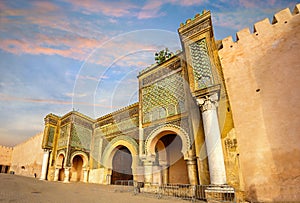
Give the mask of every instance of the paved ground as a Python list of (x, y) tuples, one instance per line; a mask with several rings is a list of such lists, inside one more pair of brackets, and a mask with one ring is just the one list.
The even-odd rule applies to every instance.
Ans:
[(54, 182), (42, 181), (32, 178), (7, 174), (0, 174), (0, 202), (37, 202), (50, 202), (54, 203), (67, 202), (80, 202), (117, 203), (132, 203), (136, 202), (149, 203), (188, 203), (189, 201), (170, 198), (158, 199), (154, 196), (145, 195), (141, 194), (135, 195), (131, 192), (116, 192), (114, 186), (105, 186), (97, 184), (73, 183), (66, 184), (59, 182)]

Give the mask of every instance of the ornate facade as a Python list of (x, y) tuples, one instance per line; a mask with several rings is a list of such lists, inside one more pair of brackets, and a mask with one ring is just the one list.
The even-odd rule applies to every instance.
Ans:
[[(148, 185), (167, 183), (202, 184), (224, 184), (231, 183), (238, 184), (238, 175), (230, 176), (230, 179), (226, 179), (224, 156), (221, 139), (233, 128), (230, 112), (220, 110), (229, 108), (220, 65), (217, 53), (217, 46), (213, 36), (210, 11), (206, 11), (201, 14), (196, 15), (192, 21), (181, 25), (178, 30), (182, 43), (184, 51), (168, 58), (163, 62), (150, 67), (140, 72), (138, 76), (139, 84), (139, 102), (94, 120), (78, 112), (73, 111), (61, 117), (51, 114), (47, 115), (45, 119), (45, 133), (43, 144), (45, 151), (45, 159), (48, 164), (48, 171), (43, 171), (42, 176), (47, 174), (47, 180), (62, 180), (66, 182), (80, 180), (87, 182), (97, 182), (103, 184), (114, 184), (116, 180), (130, 179), (143, 182)], [(128, 173), (122, 173), (122, 167), (115, 170), (119, 163), (114, 163), (116, 153), (123, 150), (125, 152), (120, 154), (119, 161), (120, 163), (128, 152), (131, 156), (127, 161), (131, 162)], [(126, 167), (126, 163), (121, 163)]]
[[(178, 30), (183, 51), (145, 69), (138, 74), (139, 88), (139, 101), (122, 109), (96, 119), (90, 118), (78, 112), (72, 111), (62, 117), (50, 114), (45, 117), (45, 126), (43, 143), (44, 155), (41, 178), (53, 181), (79, 181), (103, 184), (113, 184), (121, 180), (131, 180), (144, 183), (146, 189), (169, 183), (174, 183), (196, 185), (232, 185), (236, 191), (246, 191), (247, 197), (251, 197), (251, 185), (242, 181), (246, 178), (241, 173), (247, 174), (247, 169), (240, 164), (247, 159), (250, 147), (244, 142), (244, 138), (251, 135), (243, 132), (243, 128), (237, 127), (237, 131), (234, 123), (239, 124), (239, 120), (235, 121), (238, 116), (232, 110), (230, 103), (239, 104), (233, 94), (228, 94), (227, 87), (234, 75), (229, 72), (226, 55), (231, 55), (225, 52), (235, 46), (242, 46), (244, 41), (240, 40), (246, 36), (244, 32), (237, 33), (239, 42), (235, 44), (229, 40), (216, 41), (214, 37), (210, 11), (205, 11), (181, 24)], [(293, 16), (289, 12), (284, 10), (274, 17), (277, 28), (286, 16)], [(299, 5), (297, 5), (293, 14), (299, 23)], [(251, 39), (258, 35), (257, 30), (262, 31), (259, 23)], [(242, 158), (240, 162), (240, 148), (243, 148)], [(246, 96), (241, 93), (241, 99)], [(222, 75), (225, 70), (227, 75)]]

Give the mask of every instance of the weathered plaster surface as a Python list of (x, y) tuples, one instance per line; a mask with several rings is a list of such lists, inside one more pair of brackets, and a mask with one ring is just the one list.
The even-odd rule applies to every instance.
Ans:
[(10, 171), (14, 171), (16, 175), (22, 175), (27, 176), (34, 177), (34, 173), (36, 173), (38, 179), (40, 177), (42, 165), (43, 157), (43, 150), (41, 147), (41, 145), (43, 137), (43, 133), (40, 133), (26, 141), (20, 144), (15, 146), (13, 150), (12, 155), (11, 167)]
[(300, 115), (299, 111), (300, 107), (300, 65), (299, 61), (300, 39), (300, 17), (299, 12), (300, 4), (298, 4), (293, 15), (287, 8), (274, 15), (273, 25), (266, 19), (254, 25), (255, 32), (251, 34), (248, 28), (237, 33), (237, 42), (232, 42), (231, 37), (223, 40), (223, 49), (219, 53), (234, 120), (240, 152), (240, 163), (245, 183), (246, 198), (255, 201), (300, 201), (300, 195), (299, 191), (300, 185), (300, 142)]
[(11, 147), (1, 146), (0, 144), (0, 165), (4, 165), (9, 166), (11, 165), (11, 160), (13, 148)]

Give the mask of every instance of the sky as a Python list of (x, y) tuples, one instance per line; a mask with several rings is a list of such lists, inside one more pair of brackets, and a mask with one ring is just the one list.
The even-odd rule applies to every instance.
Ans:
[(92, 118), (96, 118), (138, 101), (138, 83), (137, 76), (139, 72), (154, 63), (154, 53), (167, 47), (174, 53), (181, 48), (177, 30), (181, 23), (201, 12), (205, 9), (211, 11), (215, 38), (219, 40), (231, 35), (235, 39), (236, 32), (248, 26), (252, 31), (254, 23), (267, 18), (271, 21), (275, 13), (285, 8), (293, 9), (298, 1), (278, 0), (218, 0), (214, 1), (204, 0), (130, 0), (120, 1), (112, 0), (108, 1), (92, 0), (55, 0), (51, 1), (31, 0), (0, 0), (0, 145), (13, 146), (42, 131), (44, 127), (44, 118), (47, 114), (52, 113), (61, 116), (73, 110), (86, 114)]

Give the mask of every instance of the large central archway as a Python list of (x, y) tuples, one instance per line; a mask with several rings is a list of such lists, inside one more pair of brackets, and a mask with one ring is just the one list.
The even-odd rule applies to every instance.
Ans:
[(145, 143), (146, 155), (152, 163), (151, 157), (155, 157), (152, 169), (153, 176), (152, 183), (157, 184), (165, 184), (169, 183), (182, 184), (190, 184), (186, 160), (188, 159), (188, 151), (190, 148), (190, 144), (191, 142), (189, 137), (185, 131), (181, 127), (169, 124), (164, 126), (160, 126), (151, 132), (147, 139)]
[[(135, 175), (138, 162), (138, 146), (136, 142), (133, 138), (126, 136), (118, 136), (109, 142), (103, 153), (102, 159), (101, 161), (105, 168), (106, 168), (106, 172), (105, 176), (106, 180), (106, 184), (114, 184), (116, 180), (131, 180), (135, 179)], [(117, 164), (123, 162), (120, 160), (127, 160), (126, 165), (124, 162), (124, 168), (121, 164)], [(127, 177), (126, 173), (129, 173)]]
[(124, 146), (117, 146), (118, 150), (115, 152), (112, 163), (112, 171), (111, 184), (118, 184), (118, 181), (123, 180), (133, 180), (132, 167), (131, 169), (132, 163), (132, 157), (131, 153), (128, 148), (127, 148)]
[(154, 170), (154, 183), (163, 184), (171, 183), (178, 184), (188, 184), (189, 182), (187, 168), (185, 160), (183, 155), (181, 151), (182, 147), (182, 143), (181, 139), (178, 135), (174, 134), (166, 134), (158, 140), (155, 146), (155, 152), (156, 152), (155, 156), (154, 169), (156, 168), (160, 170), (160, 174)]

